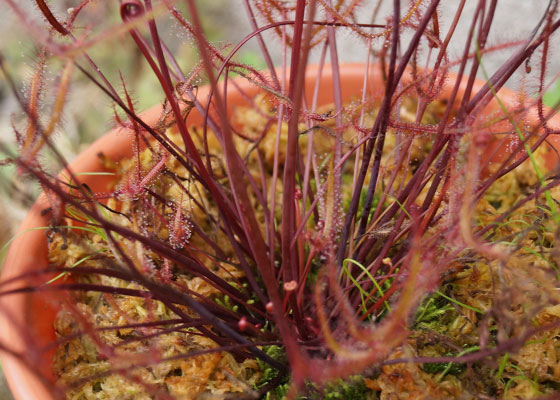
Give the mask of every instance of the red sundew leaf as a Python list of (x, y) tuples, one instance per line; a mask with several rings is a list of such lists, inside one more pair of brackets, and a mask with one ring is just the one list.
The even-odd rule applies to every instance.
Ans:
[(28, 114), (28, 123), (21, 150), (23, 152), (27, 152), (36, 141), (39, 134), (38, 131), (38, 113), (39, 103), (41, 99), (41, 93), (43, 88), (44, 76), (45, 57), (43, 51), (39, 55), (39, 59), (32, 79), (27, 102)]
[(52, 13), (44, 0), (36, 0), (36, 3), (47, 20), (54, 29), (63, 35), (68, 35), (69, 31), (60, 23)]

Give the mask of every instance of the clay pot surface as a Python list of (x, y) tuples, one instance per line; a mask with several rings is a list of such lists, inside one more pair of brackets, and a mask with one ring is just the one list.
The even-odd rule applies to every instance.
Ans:
[[(16, 352), (23, 352), (32, 345), (39, 349), (47, 348), (55, 339), (53, 324), (55, 316), (61, 305), (60, 293), (43, 291), (34, 293), (8, 295), (0, 298), (0, 343)], [(21, 225), (11, 246), (3, 267), (1, 281), (5, 282), (22, 274), (47, 268), (47, 242), (44, 230), (31, 230), (38, 227), (48, 227), (50, 220), (41, 213), (51, 205), (43, 193), (32, 207)], [(2, 366), (15, 400), (49, 400), (54, 398), (49, 388), (52, 384), (51, 362), (54, 349), (50, 349), (32, 361), (34, 373), (19, 359), (12, 354), (1, 352)], [(94, 172), (104, 171), (98, 156), (100, 152), (110, 159), (117, 161), (132, 156), (131, 132), (119, 127), (108, 132), (72, 161), (68, 166), (73, 173)], [(365, 64), (341, 64), (342, 98), (344, 102), (360, 98), (364, 86)], [(325, 64), (319, 89), (319, 105), (333, 103), (332, 85), (333, 77), (330, 66)], [(385, 93), (382, 77), (378, 66), (371, 66), (367, 84), (368, 95), (380, 97)], [(96, 192), (107, 192), (112, 182), (109, 176), (80, 176), (80, 182), (88, 185)], [(232, 85), (228, 85), (227, 104), (229, 113), (236, 106), (249, 104), (246, 97)], [(313, 94), (319, 66), (309, 66), (306, 73), (306, 94), (309, 105)], [(27, 279), (2, 285), (2, 291), (28, 285), (39, 285), (49, 280), (45, 275)], [(505, 144), (493, 139), (485, 152), (496, 160), (506, 158)], [(155, 125), (160, 117), (161, 105), (156, 105), (140, 115), (149, 126)], [(498, 94), (506, 106), (511, 109), (518, 105), (518, 95), (511, 90), (503, 89)], [(250, 98), (262, 90), (243, 79), (236, 81)], [(492, 100), (482, 113), (488, 117), (503, 115), (496, 101)], [(202, 116), (195, 108), (188, 117), (187, 125), (202, 124)], [(197, 97), (201, 103), (206, 104), (209, 92), (209, 87), (200, 87)], [(447, 85), (443, 88), (442, 97), (449, 96), (455, 80), (451, 73)], [(527, 114), (526, 122), (536, 124), (538, 120), (535, 106)], [(560, 129), (560, 115), (556, 114), (549, 122), (549, 127)], [(458, 98), (460, 102), (466, 86), (466, 79), (462, 80)], [(560, 140), (553, 136), (550, 141), (560, 150)], [(551, 167), (557, 161), (553, 151), (548, 161)], [(474, 93), (485, 84), (480, 81), (475, 81)], [(406, 76), (402, 82), (410, 82), (411, 76)], [(498, 130), (505, 125), (497, 124), (493, 128)]]

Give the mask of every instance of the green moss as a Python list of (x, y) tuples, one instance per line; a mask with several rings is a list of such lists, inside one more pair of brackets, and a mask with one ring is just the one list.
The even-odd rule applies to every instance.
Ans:
[[(321, 388), (312, 383), (308, 383), (303, 391), (306, 394), (296, 397), (300, 400), (359, 400), (368, 398), (367, 393), (374, 395), (367, 387), (363, 376), (355, 375), (345, 380), (339, 379)], [(256, 360), (263, 374), (263, 376), (255, 386), (255, 389), (260, 389), (279, 377), (279, 371), (261, 360)], [(267, 400), (280, 400), (285, 399), (290, 388), (291, 384), (289, 375), (286, 375), (281, 381), (279, 385), (267, 393), (263, 398)], [(264, 352), (275, 360), (282, 362), (287, 362), (287, 357), (283, 347), (275, 345), (263, 347)]]
[(368, 392), (370, 391), (365, 384), (364, 377), (362, 376), (353, 376), (344, 381), (340, 380), (334, 382), (328, 385), (325, 389), (322, 397), (312, 397), (317, 400), (320, 398), (327, 400), (358, 400), (365, 399)]
[[(280, 372), (265, 362), (257, 358), (257, 364), (263, 375), (254, 388), (256, 389), (260, 389), (279, 377)], [(283, 399), (286, 395), (290, 386), (289, 379), (289, 375), (286, 375), (282, 380), (279, 385), (272, 390), (266, 393), (264, 399), (269, 400), (276, 400)], [(275, 360), (283, 363), (287, 363), (287, 357), (283, 347), (276, 345), (269, 346), (265, 346), (262, 350), (269, 356)]]
[[(459, 375), (465, 371), (466, 367), (465, 363), (449, 363), (443, 362), (441, 363), (426, 363), (421, 367), (425, 372), (433, 374), (438, 374), (444, 372), (451, 375)], [(453, 356), (453, 354), (449, 354), (449, 356)]]
[(228, 295), (224, 295), (222, 298), (218, 297), (217, 296), (215, 300), (217, 304), (234, 312), (237, 312), (239, 307), (235, 304), (233, 304)]
[(557, 80), (555, 88), (552, 89), (543, 95), (543, 101), (547, 106), (552, 107), (556, 106), (560, 100), (560, 79), (558, 80)]
[(448, 318), (443, 318), (455, 313), (456, 313), (452, 305), (444, 298), (435, 293), (425, 299), (418, 308), (414, 319), (416, 328), (433, 330), (438, 332), (445, 331), (444, 327), (450, 322)]

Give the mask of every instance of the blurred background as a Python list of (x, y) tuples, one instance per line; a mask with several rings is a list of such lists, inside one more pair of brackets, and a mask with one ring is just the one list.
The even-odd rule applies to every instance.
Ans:
[[(105, 95), (89, 81), (75, 71), (73, 83), (67, 98), (63, 121), (56, 134), (55, 144), (68, 161), (113, 126), (113, 110)], [(119, 70), (126, 79), (127, 87), (132, 89), (137, 110), (144, 109), (162, 100), (163, 95), (147, 64), (141, 61), (141, 55), (127, 35), (103, 41), (88, 51), (114, 85), (118, 88)], [(29, 82), (37, 66), (38, 52), (30, 35), (28, 24), (18, 18), (5, 0), (0, 0), (0, 52), (21, 94), (26, 95)], [(8, 241), (13, 237), (15, 230), (39, 192), (35, 183), (17, 175), (12, 166), (0, 167), (0, 264), (5, 256)], [(217, 47), (221, 48), (229, 44), (235, 44), (251, 31), (242, 0), (198, 1), (206, 34)], [(489, 42), (499, 45), (527, 37), (545, 12), (548, 0), (500, 0)], [(5, 77), (0, 74), (0, 141), (15, 151), (13, 126), (20, 127), (23, 121), (21, 110), (6, 83)], [(183, 33), (173, 20), (158, 20), (158, 26), (184, 71), (189, 71), (198, 60), (194, 41)], [(99, 32), (119, 24), (119, 1), (99, 0), (89, 5), (87, 28)], [(367, 53), (363, 41), (348, 29), (338, 29), (337, 34), (339, 54), (342, 61), (364, 61)], [(371, 22), (374, 9), (380, 6), (374, 23), (385, 23), (392, 10), (392, 1), (366, 0), (358, 13), (360, 22)], [(560, 58), (556, 57), (550, 60), (547, 81), (556, 82), (549, 87), (544, 101), (554, 105), (560, 98)], [(240, 60), (259, 68), (264, 68), (256, 41), (252, 40), (239, 54)], [(490, 75), (513, 53), (511, 48), (483, 56), (483, 62)], [(78, 4), (79, 0), (51, 0), (49, 4), (60, 20), (64, 20), (69, 10)], [(450, 20), (460, 0), (444, 0), (441, 5), (440, 19), (443, 29), (449, 26)], [(17, 3), (38, 26), (46, 26), (33, 0), (22, 0)], [(451, 56), (458, 56), (463, 50), (461, 45), (466, 41), (468, 16), (458, 28), (460, 34), (450, 52)], [(269, 33), (264, 39), (269, 42), (275, 64), (281, 64), (280, 39)], [(0, 400), (12, 399), (0, 372)], [(56, 84), (56, 77), (51, 75), (45, 68), (45, 84), (48, 94), (48, 87)], [(45, 155), (45, 163), (54, 173), (61, 167)], [(465, 16), (472, 15), (477, 1), (467, 1)], [(518, 90), (522, 79), (511, 79), (507, 85)], [(49, 98), (44, 98), (40, 108), (49, 110)], [(312, 62), (320, 58), (316, 49), (312, 55)], [(403, 1), (403, 14), (409, 6), (409, 1)], [(559, 54), (558, 42), (551, 54)], [(48, 59), (47, 66), (58, 62)], [(382, 46), (381, 41), (373, 46)]]

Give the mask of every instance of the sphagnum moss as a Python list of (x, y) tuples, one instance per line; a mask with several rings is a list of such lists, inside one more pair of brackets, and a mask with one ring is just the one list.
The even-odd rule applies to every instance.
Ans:
[[(250, 358), (241, 360), (226, 352), (213, 352), (184, 360), (180, 359), (130, 370), (124, 377), (111, 371), (116, 367), (103, 357), (103, 342), (116, 347), (133, 367), (134, 362), (149, 361), (152, 352), (163, 359), (216, 348), (215, 342), (201, 335), (196, 326), (179, 329), (174, 313), (161, 303), (147, 298), (89, 292), (78, 297), (78, 309), (99, 332), (97, 338), (83, 336), (60, 345), (55, 361), (55, 371), (61, 382), (66, 383), (99, 373), (99, 377), (68, 393), (69, 398), (104, 396), (114, 399), (134, 391), (136, 398), (151, 398), (144, 385), (154, 385), (180, 398), (193, 398), (199, 395), (220, 396), (236, 393), (257, 397), (257, 391), (280, 376), (265, 363)], [(324, 388), (308, 386), (306, 390), (310, 398), (388, 398), (395, 393), (412, 398), (475, 398), (479, 393), (507, 398), (549, 393), (559, 379), (560, 364), (556, 362), (555, 331), (549, 331), (538, 335), (498, 367), (483, 363), (441, 362), (388, 366), (364, 376), (356, 376), (345, 382), (334, 383)], [(497, 323), (509, 323), (512, 330), (523, 329), (515, 324), (528, 316), (517, 315), (517, 320), (501, 321), (480, 318), (499, 301), (509, 300), (513, 312), (527, 300), (521, 294), (514, 295), (493, 282), (499, 269), (497, 264), (470, 257), (467, 251), (436, 292), (423, 301), (416, 312), (408, 342), (392, 352), (388, 359), (423, 357), (457, 357), (479, 350), (481, 324), (488, 324), (489, 344), (494, 346), (498, 338), (492, 335)], [(539, 197), (510, 214), (493, 232), (492, 243), (512, 247), (507, 267), (499, 271), (514, 287), (541, 286), (557, 271), (551, 256), (550, 217), (538, 207)], [(158, 202), (161, 215), (172, 219), (180, 213), (184, 218), (182, 229), (195, 225), (202, 230), (211, 228), (206, 215), (216, 215), (199, 208), (212, 203), (200, 196), (186, 202), (177, 187), (177, 180), (188, 181), (188, 170), (169, 159), (150, 188)], [(526, 162), (515, 172), (495, 182), (477, 205), (475, 218), (480, 227), (488, 226), (539, 183), (531, 163)], [(60, 266), (70, 267), (82, 261), (94, 269), (116, 263), (109, 247), (101, 235), (93, 233), (76, 234), (71, 231), (55, 236), (50, 248), (50, 261)], [(250, 109), (239, 109), (236, 119), (241, 135), (238, 144), (242, 156), (250, 158), (255, 149), (263, 150), (263, 169), (271, 173), (274, 159), (265, 155), (276, 127), (266, 125), (266, 118)], [(158, 280), (171, 280), (182, 287), (235, 312), (240, 308), (227, 296), (200, 278), (163, 263), (156, 254), (149, 254), (150, 264), (144, 267)], [(156, 216), (138, 208), (138, 199), (124, 196), (108, 201), (108, 208), (120, 211), (113, 218), (168, 241), (172, 234), (165, 224), (151, 223)], [(218, 264), (208, 263), (225, 281), (234, 286), (246, 285), (232, 250), (222, 246), (226, 259)], [(62, 339), (78, 332), (80, 324), (70, 312), (63, 312), (57, 321), (56, 330)], [(124, 188), (131, 174), (136, 173), (138, 166), (133, 158), (115, 166), (116, 186)], [(140, 290), (142, 286), (114, 278), (90, 275), (79, 279), (84, 282)], [(188, 245), (201, 255), (212, 250), (196, 233), (183, 234), (181, 247)], [(140, 155), (141, 171), (147, 171), (160, 161), (148, 149)], [(557, 317), (556, 306), (542, 309), (533, 319), (539, 324)], [(282, 345), (270, 345), (262, 347), (274, 360), (286, 359)], [(282, 398), (290, 381), (287, 375), (276, 391), (268, 393), (266, 398)], [(173, 331), (166, 333), (165, 323), (157, 328), (144, 326), (154, 321), (169, 321)], [(419, 143), (412, 162), (422, 158), (429, 148)], [(256, 147), (250, 140), (267, 127), (269, 131)], [(394, 135), (389, 134), (386, 157), (395, 150)], [(544, 305), (551, 301), (545, 294), (554, 290), (554, 285), (549, 285), (540, 301)], [(256, 100), (264, 114), (269, 111), (266, 102)], [(206, 232), (223, 242), (223, 232)], [(212, 148), (214, 160), (220, 159), (219, 148)], [(324, 128), (324, 141), (335, 140)], [(413, 118), (404, 108), (402, 114), (404, 120)], [(257, 168), (255, 153), (248, 166)], [(439, 118), (435, 108), (426, 118)], [(219, 160), (212, 164), (217, 172), (221, 170)], [(186, 308), (185, 312), (196, 319), (196, 314)], [(387, 172), (382, 175), (386, 183), (391, 175)], [(533, 307), (540, 308), (532, 298)]]

